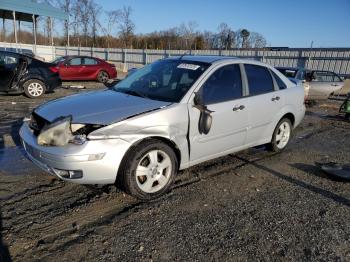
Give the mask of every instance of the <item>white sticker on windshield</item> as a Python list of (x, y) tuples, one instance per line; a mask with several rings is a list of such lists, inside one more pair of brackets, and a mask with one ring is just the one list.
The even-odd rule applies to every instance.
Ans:
[(184, 69), (192, 70), (196, 70), (200, 67), (199, 65), (191, 64), (181, 63), (181, 64), (177, 66), (177, 68)]

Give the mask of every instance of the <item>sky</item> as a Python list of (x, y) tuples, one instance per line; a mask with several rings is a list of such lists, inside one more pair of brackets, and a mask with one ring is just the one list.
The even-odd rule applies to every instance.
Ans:
[(269, 46), (282, 47), (310, 47), (313, 40), (313, 47), (350, 47), (350, 0), (243, 0), (130, 0), (95, 0), (103, 9), (109, 11), (119, 9), (125, 6), (131, 6), (133, 10), (132, 18), (136, 26), (136, 33), (147, 33), (167, 29), (179, 25), (183, 22), (196, 21), (198, 30), (216, 31), (219, 24), (225, 21), (232, 29), (246, 28), (250, 31), (260, 32), (266, 39)]

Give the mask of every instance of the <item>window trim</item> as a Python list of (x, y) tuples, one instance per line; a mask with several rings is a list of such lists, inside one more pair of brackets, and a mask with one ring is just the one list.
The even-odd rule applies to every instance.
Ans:
[[(270, 68), (267, 67), (263, 65), (261, 65), (250, 63), (243, 63), (243, 66), (246, 80), (247, 90), (247, 96), (245, 97), (252, 97), (256, 96), (263, 95), (271, 93), (278, 91), (279, 91), (279, 89), (276, 83), (276, 81), (273, 76), (271, 72), (270, 73)], [(245, 65), (251, 65), (265, 68), (269, 73), (272, 81), (273, 83), (273, 90), (268, 92), (266, 92), (259, 94), (251, 95), (250, 92), (248, 79), (245, 68)], [(277, 90), (276, 88), (277, 86)]]
[(230, 102), (230, 101), (234, 101), (240, 99), (245, 98), (246, 88), (246, 84), (244, 79), (245, 75), (242, 72), (241, 63), (227, 63), (229, 64), (224, 64), (219, 66), (214, 69), (209, 73), (204, 81), (200, 86), (195, 93), (197, 92), (201, 92), (202, 89), (205, 84), (210, 78), (215, 73), (222, 68), (228, 66), (233, 66), (237, 65), (240, 71), (241, 78), (242, 96), (239, 98), (237, 98), (229, 100), (213, 103), (209, 103), (205, 105), (212, 105)]

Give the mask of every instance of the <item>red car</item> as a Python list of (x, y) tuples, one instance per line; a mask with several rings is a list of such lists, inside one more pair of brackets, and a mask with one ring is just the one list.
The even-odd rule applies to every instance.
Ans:
[(59, 74), (62, 80), (96, 80), (100, 82), (105, 82), (109, 79), (113, 79), (117, 77), (117, 73), (115, 65), (98, 58), (83, 56), (64, 56), (60, 57), (53, 61), (57, 66), (56, 66), (59, 72)]

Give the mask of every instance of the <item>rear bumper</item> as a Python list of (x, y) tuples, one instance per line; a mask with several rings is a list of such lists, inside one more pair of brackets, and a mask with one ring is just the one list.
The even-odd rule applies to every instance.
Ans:
[(46, 84), (47, 91), (53, 91), (53, 90), (62, 86), (62, 82), (60, 77), (58, 76), (55, 76), (51, 77), (47, 79), (45, 84)]
[[(129, 148), (130, 144), (124, 140), (118, 139), (88, 141), (81, 145), (77, 145), (69, 144), (63, 147), (55, 147), (41, 146), (37, 144), (37, 139), (33, 134), (27, 123), (24, 123), (20, 130), (20, 134), (23, 146), (29, 159), (40, 168), (49, 173), (60, 178), (60, 179), (81, 184), (111, 184), (115, 183), (118, 169), (124, 155)], [(60, 176), (57, 170), (74, 171), (81, 171), (84, 176), (81, 178), (73, 179)], [(100, 160), (91, 160), (91, 156), (94, 156), (98, 154), (105, 154)]]

